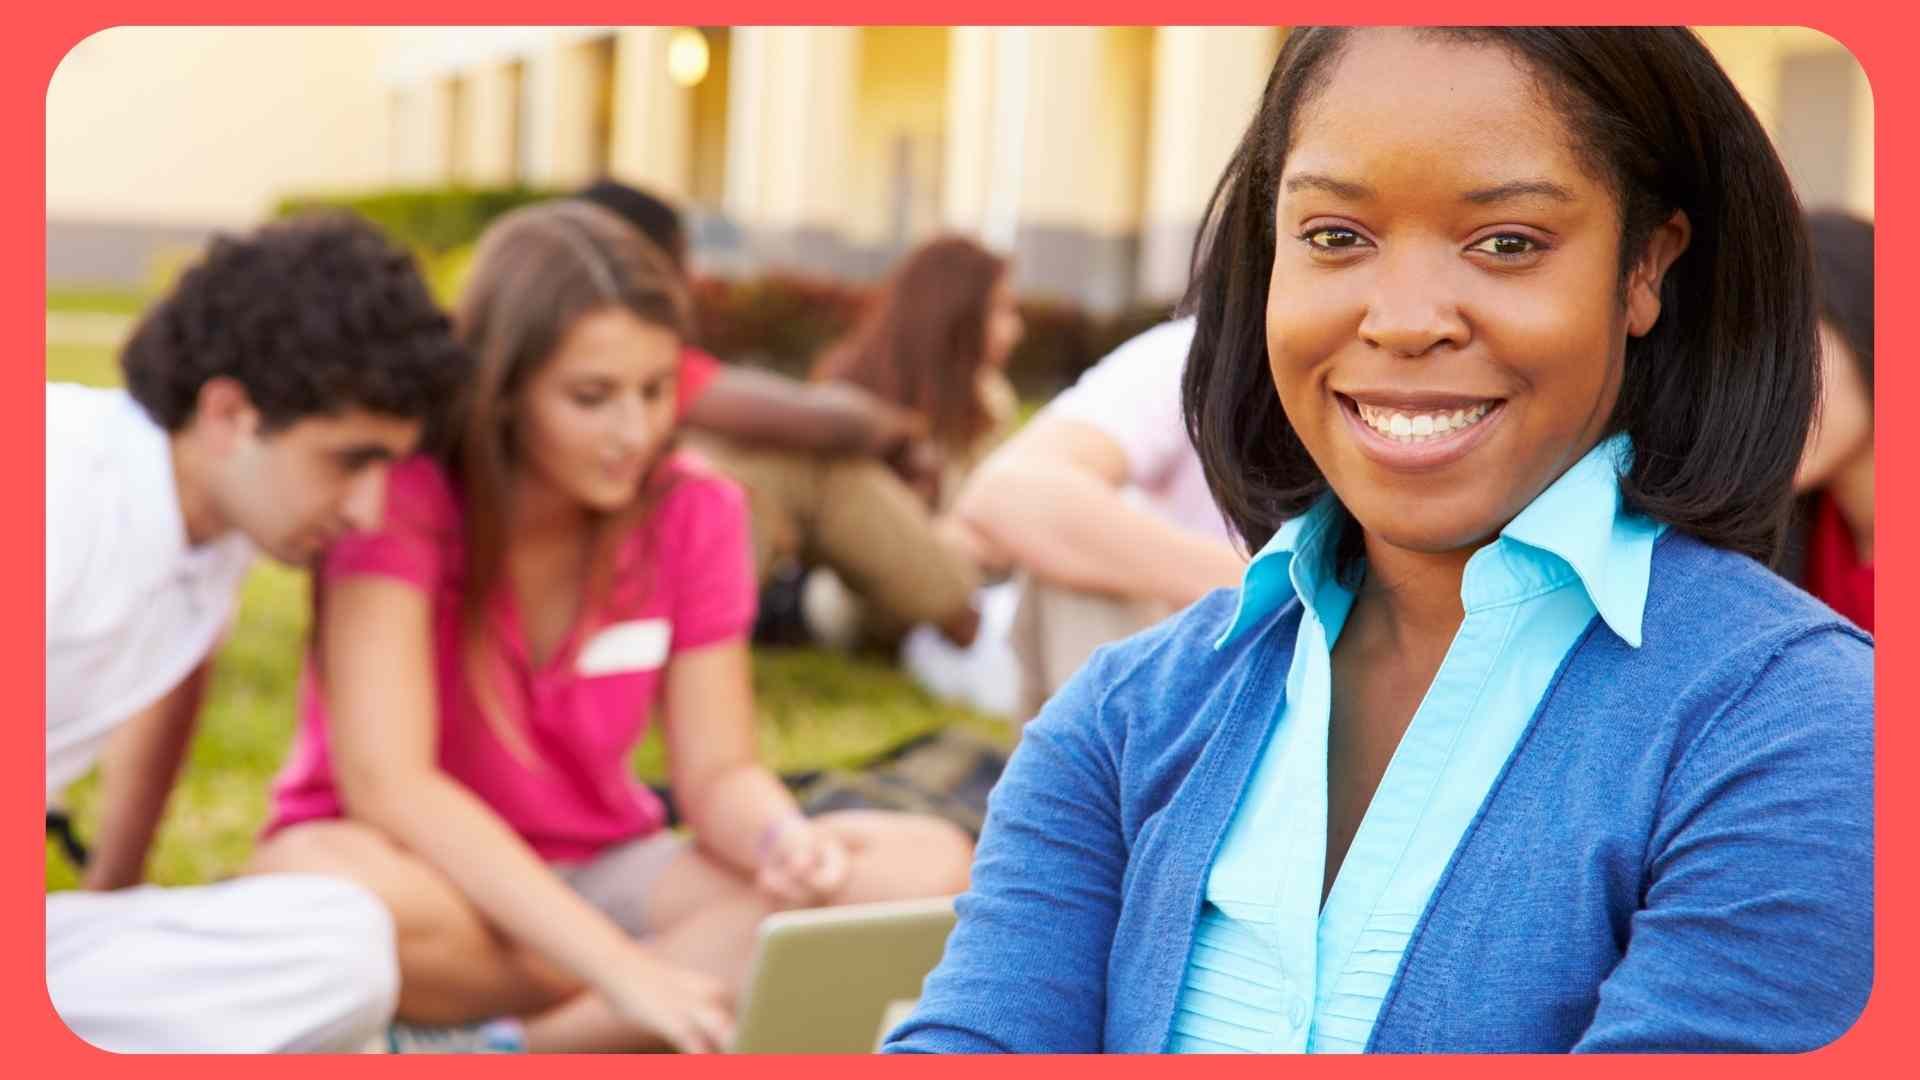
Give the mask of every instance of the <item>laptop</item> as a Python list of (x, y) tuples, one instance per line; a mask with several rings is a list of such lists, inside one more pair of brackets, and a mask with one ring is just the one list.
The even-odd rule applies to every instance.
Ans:
[(737, 1018), (733, 1053), (826, 1054), (865, 1054), (873, 1052), (880, 1024), (893, 1004), (919, 998), (924, 977), (938, 964), (955, 920), (952, 897), (779, 912), (768, 917), (761, 924)]

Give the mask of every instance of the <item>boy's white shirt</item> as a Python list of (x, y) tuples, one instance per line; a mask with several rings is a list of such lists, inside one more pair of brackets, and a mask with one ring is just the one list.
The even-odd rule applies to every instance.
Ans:
[(197, 548), (189, 547), (175, 487), (167, 434), (125, 392), (49, 383), (46, 388), (46, 779), (49, 798), (91, 769), (111, 732), (178, 685), (216, 647), (236, 608), (239, 587), (254, 556), (251, 544), (236, 534)]

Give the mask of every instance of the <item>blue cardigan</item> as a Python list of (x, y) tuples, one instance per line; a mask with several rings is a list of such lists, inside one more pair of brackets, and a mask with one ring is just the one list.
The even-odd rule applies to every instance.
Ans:
[[(1873, 652), (1871, 638), (1750, 560), (1671, 532), (1655, 549), (1640, 650), (1629, 647), (1596, 618), (1567, 655), (1521, 740), (1453, 855), (1406, 950), (1367, 1047), (1374, 1052), (1785, 1050), (1816, 1048), (1841, 1035), (1862, 1012), (1872, 980)], [(1158, 627), (1100, 651), (1029, 727), (993, 797), (959, 922), (915, 1012), (889, 1037), (889, 1052), (1163, 1051), (1210, 863), (1280, 705), (1300, 611), (1298, 600), (1218, 652), (1211, 647), (1234, 612), (1234, 592), (1220, 590)]]

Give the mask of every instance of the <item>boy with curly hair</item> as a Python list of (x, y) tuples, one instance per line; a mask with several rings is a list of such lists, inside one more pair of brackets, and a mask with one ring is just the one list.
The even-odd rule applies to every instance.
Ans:
[(424, 422), (465, 371), (462, 353), (409, 257), (359, 218), (327, 215), (271, 224), (243, 237), (222, 237), (145, 316), (121, 354), (125, 391), (49, 383), (46, 392), (46, 780), (49, 799), (101, 762), (99, 834), (79, 890), (47, 897), (47, 981), (52, 1002), (66, 1024), (87, 1042), (115, 1051), (306, 1051), (362, 1048), (385, 1027), (397, 989), (392, 922), (374, 896), (349, 883), (305, 874), (256, 877), (191, 888), (141, 886), (147, 854), (196, 721), (211, 656), (231, 618), (242, 578), (256, 550), (293, 565), (306, 565), (339, 533), (380, 523), (388, 465), (418, 444)]

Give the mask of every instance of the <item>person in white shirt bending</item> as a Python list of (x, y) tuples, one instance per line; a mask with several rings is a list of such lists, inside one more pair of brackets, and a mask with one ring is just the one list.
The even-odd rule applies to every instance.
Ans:
[(465, 367), (446, 318), (432, 300), (411, 259), (358, 218), (328, 215), (272, 224), (244, 237), (222, 237), (143, 318), (121, 355), (126, 391), (50, 383), (46, 390), (46, 789), (49, 801), (100, 761), (100, 819), (80, 889), (46, 897), (46, 978), (54, 1008), (70, 1029), (93, 1045), (116, 1051), (313, 1051), (362, 1049), (386, 1028), (397, 990), (393, 926), (381, 903), (355, 884), (310, 874), (256, 877), (192, 888), (141, 886), (149, 847), (194, 727), (211, 655), (232, 616), (243, 575), (256, 549), (289, 564), (306, 565), (341, 531), (379, 524), (388, 464), (417, 445), (425, 418)]
[(1123, 343), (1050, 403), (973, 473), (954, 512), (999, 563), (1017, 571), (1020, 592), (1009, 633), (1020, 681), (1016, 716), (1027, 720), (1100, 644), (1126, 636), (1193, 602), (1215, 587), (1237, 587), (1246, 564), (1210, 494), (1181, 415), (1181, 379), (1194, 330), (1192, 317), (1163, 323)]

